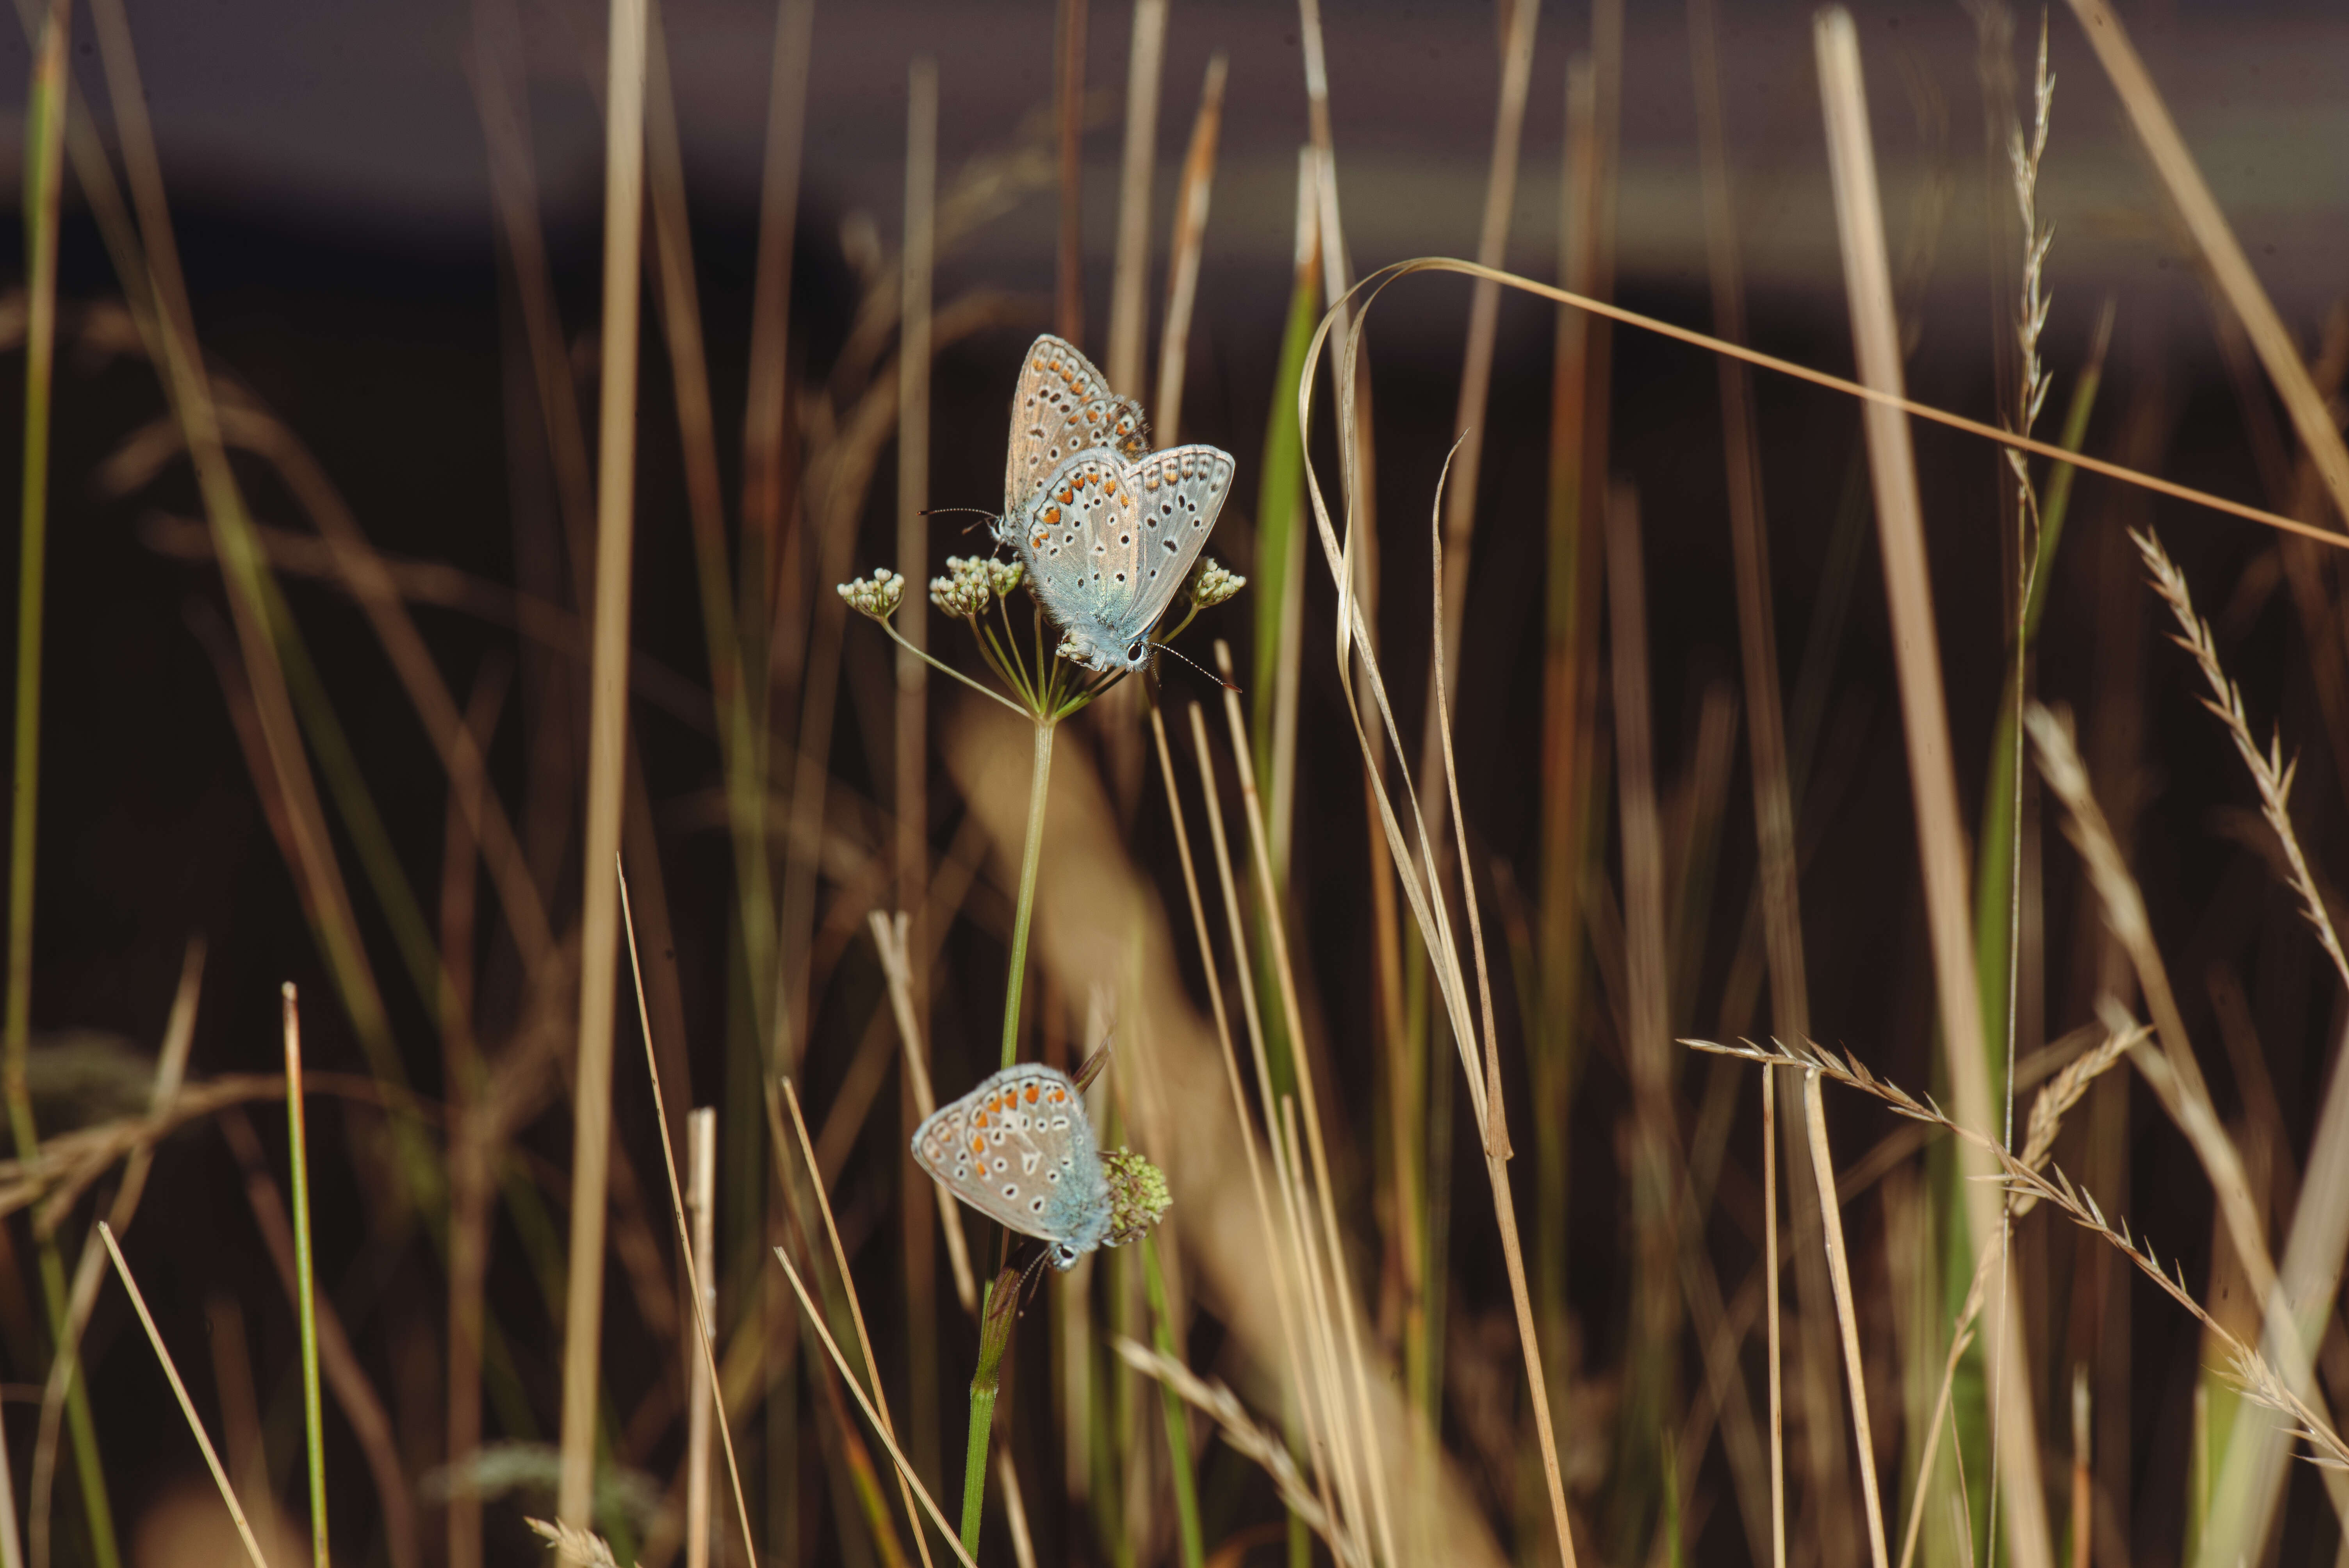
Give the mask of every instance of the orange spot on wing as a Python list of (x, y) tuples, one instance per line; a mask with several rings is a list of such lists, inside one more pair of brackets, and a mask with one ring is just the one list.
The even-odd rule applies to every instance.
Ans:
[(971, 1147), (974, 1153), (983, 1153), (985, 1147), (985, 1139), (975, 1137), (972, 1140)]
[(1039, 1098), (1039, 1088), (1031, 1083), (1027, 1088), (1025, 1097), (1028, 1102), (1031, 1104), (1035, 1103)]

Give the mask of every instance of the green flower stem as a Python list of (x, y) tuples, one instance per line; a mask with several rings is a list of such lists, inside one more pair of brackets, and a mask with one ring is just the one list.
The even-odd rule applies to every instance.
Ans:
[(1053, 743), (1059, 716), (1037, 716), (1034, 720), (1034, 743), (1028, 816), (1009, 966), (1001, 1052), (1001, 1066), (1008, 1068), (1016, 1061), (1028, 945), (1048, 798)]
[(1039, 704), (1032, 683), (1029, 680), (1024, 664), (1017, 655), (1016, 644), (1008, 646), (998, 641), (992, 630), (974, 621), (972, 624), (979, 641), (982, 655), (999, 676), (1019, 694), (1023, 707), (1031, 713)]
[(1026, 708), (947, 665), (915, 645), (898, 633), (889, 620), (875, 615), (874, 618), (892, 639), (936, 669), (1016, 713), (1027, 714)]
[(999, 1387), (1000, 1365), (1019, 1315), (1019, 1274), (1006, 1267), (986, 1291), (981, 1308), (981, 1344), (970, 1389), (970, 1411), (959, 1539), (966, 1553), (976, 1559), (986, 1481), (992, 1418)]
[[(24, 213), (27, 289), (18, 619), (5, 1028), (0, 1028), (0, 1074), (16, 1153), (26, 1161), (38, 1158), (39, 1140), (26, 1079), (35, 905), (47, 494), (57, 301), (59, 196), (67, 98), (67, 9), (55, 5), (37, 39), (25, 115)], [(119, 1554), (86, 1382), (77, 1366), (68, 1371), (67, 1417), (94, 1564), (114, 1568)], [(59, 1355), (71, 1361), (65, 1271), (54, 1236), (38, 1237), (38, 1264), (48, 1325)], [(5, 1524), (13, 1548), (16, 1522)]]
[(298, 1303), (313, 1556), (316, 1568), (328, 1568), (327, 1525), (320, 1382), (304, 1106), (304, 1082), (295, 986), (289, 981), (282, 988), (286, 1090), (296, 1274), (299, 1286)]
[[(1204, 1547), (1191, 1456), (1187, 1415), (1180, 1395), (1162, 1381), (1160, 1387), (1165, 1422), (1174, 1493), (1185, 1568), (1204, 1568)], [(1146, 1294), (1153, 1316), (1153, 1336), (1155, 1347), (1162, 1355), (1176, 1360), (1184, 1359), (1174, 1339), (1161, 1269), (1153, 1238), (1144, 1236), (1140, 1243)]]

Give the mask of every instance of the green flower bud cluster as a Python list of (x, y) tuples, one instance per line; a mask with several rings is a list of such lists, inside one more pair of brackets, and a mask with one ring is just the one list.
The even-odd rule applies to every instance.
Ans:
[(1111, 1243), (1120, 1244), (1137, 1239), (1157, 1224), (1172, 1202), (1164, 1173), (1143, 1156), (1123, 1148), (1103, 1153), (1101, 1158), (1112, 1203)]

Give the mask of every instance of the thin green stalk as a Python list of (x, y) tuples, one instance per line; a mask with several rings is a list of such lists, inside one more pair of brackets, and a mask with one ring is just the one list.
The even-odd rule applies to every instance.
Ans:
[[(2052, 468), (2040, 510), (2041, 525), (2021, 619), (2022, 643), (2012, 651), (1992, 747), (1976, 874), (1976, 945), (1984, 1016), (2002, 1016), (2006, 1006), (2008, 931), (2012, 890), (2013, 780), (2017, 761), (2018, 733), (2014, 703), (2018, 668), (2029, 660), (2046, 599), (2057, 547), (2064, 533), (2075, 469), (2067, 463)], [(2069, 400), (2060, 441), (2065, 451), (2080, 450), (2099, 388), (2113, 315), (2108, 305), (2089, 359)], [(2002, 1099), (2003, 1057), (1992, 1063), (1993, 1099)]]
[(31, 1160), (38, 1143), (26, 1083), (36, 831), (50, 398), (56, 330), (57, 237), (65, 88), (63, 76), (68, 13), (58, 3), (44, 26), (28, 108), (25, 193), (29, 297), (23, 464), (14, 776), (9, 894), (8, 979), (5, 1027), (5, 1078), (9, 1116), (19, 1156)]
[(986, 1482), (992, 1417), (999, 1391), (1001, 1361), (1018, 1319), (1020, 1282), (1019, 1272), (1006, 1267), (988, 1288), (981, 1307), (981, 1343), (970, 1389), (970, 1412), (960, 1528), (960, 1538), (965, 1553), (976, 1558)]
[[(7, 995), (0, 1060), (9, 1119), (18, 1156), (28, 1161), (37, 1157), (39, 1143), (26, 1078), (36, 875), (47, 486), (57, 313), (57, 234), (67, 82), (66, 73), (70, 13), (67, 0), (53, 0), (38, 40), (26, 107), (24, 193), (28, 301), (21, 505), (19, 600), (8, 920)], [(68, 1387), (68, 1423), (94, 1559), (100, 1568), (114, 1568), (119, 1555), (86, 1384), (75, 1367)], [(62, 1347), (67, 1342), (67, 1294), (63, 1266), (53, 1238), (39, 1239), (39, 1264), (51, 1336)]]
[[(1030, 931), (1040, 861), (1057, 717), (1038, 717), (1034, 722), (1034, 742), (1028, 814), (1009, 966), (1001, 1049), (1001, 1066), (1009, 1068), (1017, 1058), (1022, 995)], [(976, 1472), (971, 1487), (983, 1486), (983, 1473)], [(978, 1420), (976, 1387), (974, 1384), (974, 1421)], [(969, 1513), (966, 1514), (966, 1532), (972, 1529)]]
[[(1190, 1448), (1187, 1415), (1182, 1399), (1172, 1387), (1161, 1382), (1160, 1388), (1164, 1413), (1174, 1496), (1185, 1568), (1204, 1568), (1204, 1548)], [(1140, 1244), (1146, 1292), (1153, 1316), (1153, 1342), (1161, 1354), (1178, 1360), (1182, 1358), (1174, 1336), (1163, 1279), (1153, 1238), (1144, 1236)]]
[[(1978, 991), (1984, 1017), (2004, 1018), (2012, 979), (2010, 920), (2019, 867), (2014, 855), (2017, 768), (2020, 764), (2016, 698), (2032, 654), (2064, 526), (2075, 469), (2067, 463), (2051, 469), (2040, 509), (2041, 524), (2020, 619), (2020, 643), (2012, 649), (1992, 740), (1978, 842), (1974, 921)], [(1983, 1346), (1979, 1341), (1967, 1351), (1952, 1383), (1951, 1418), (1960, 1436), (1956, 1446), (1973, 1470), (1967, 1487), (1978, 1540), (1990, 1539), (1988, 1471), (1991, 1445)], [(1974, 1251), (1962, 1208), (1964, 1196), (1952, 1154), (1937, 1150), (1931, 1175), (1943, 1221), (1946, 1309), (1956, 1315), (1972, 1274)], [(2113, 314), (2108, 304), (2095, 337), (2095, 345), (2069, 399), (2060, 439), (2065, 451), (2080, 450), (2099, 387)], [(1994, 1104), (2005, 1101), (2006, 1053), (1986, 1039), (1983, 1046)]]
[(1257, 516), (1257, 534), (1253, 571), (1257, 576), (1256, 622), (1251, 681), (1254, 691), (1252, 742), (1257, 776), (1271, 786), (1269, 832), (1275, 874), (1286, 884), (1290, 839), (1288, 805), (1293, 796), (1298, 622), (1303, 583), (1303, 451), (1297, 394), (1319, 318), (1318, 250), (1300, 235), (1294, 283), (1265, 437)]
[(306, 1153), (303, 1074), (296, 988), (289, 981), (281, 988), (293, 1211), (300, 1329), (313, 1559), (316, 1568), (329, 1568), (322, 1418)]

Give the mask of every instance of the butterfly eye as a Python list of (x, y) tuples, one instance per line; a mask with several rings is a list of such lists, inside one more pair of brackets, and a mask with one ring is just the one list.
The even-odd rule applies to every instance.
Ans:
[(1145, 653), (1145, 645), (1138, 641), (1130, 646), (1127, 652), (1127, 657), (1130, 663), (1139, 664), (1143, 660)]

